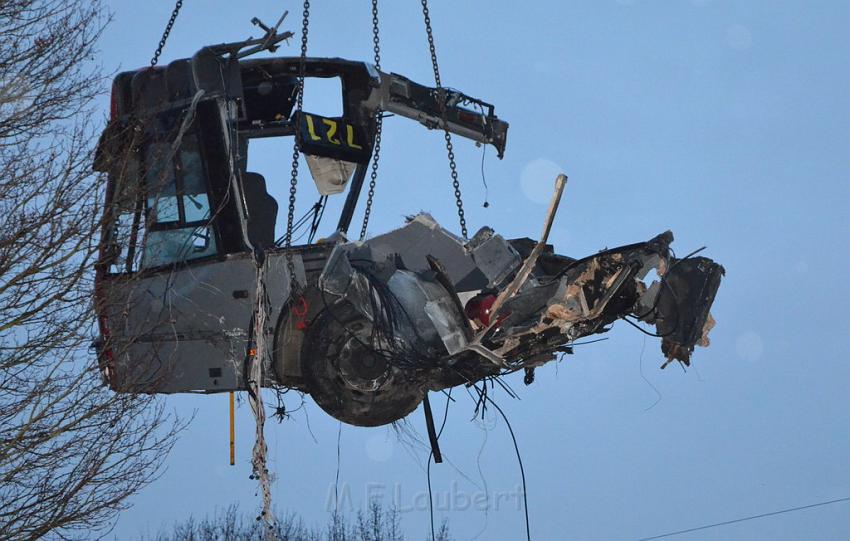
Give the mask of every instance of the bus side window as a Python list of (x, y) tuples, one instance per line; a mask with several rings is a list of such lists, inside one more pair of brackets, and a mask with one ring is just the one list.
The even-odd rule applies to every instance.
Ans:
[(150, 224), (178, 223), (180, 219), (176, 193), (177, 188), (175, 179), (173, 162), (166, 163), (169, 157), (170, 145), (163, 143), (151, 143), (145, 150), (145, 160), (147, 195), (147, 217)]
[(210, 206), (200, 153), (197, 148), (187, 148), (185, 144), (180, 150), (179, 165), (183, 182), (183, 204), (187, 222), (207, 221), (210, 217)]
[(185, 134), (179, 151), (172, 153), (171, 143), (151, 142), (145, 150), (146, 212), (147, 233), (143, 248), (142, 268), (151, 268), (211, 256), (217, 253), (216, 239), (210, 222), (211, 214), (206, 177), (196, 136), (190, 131)]

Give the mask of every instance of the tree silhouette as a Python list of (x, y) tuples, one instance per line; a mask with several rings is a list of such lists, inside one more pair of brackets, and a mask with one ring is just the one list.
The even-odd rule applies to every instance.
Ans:
[(179, 427), (164, 411), (162, 403), (149, 396), (117, 395), (103, 387), (96, 360), (89, 350), (94, 328), (92, 290), (101, 212), (102, 182), (91, 170), (95, 97), (102, 91), (105, 79), (93, 62), (96, 43), (110, 17), (99, 0), (0, 0), (0, 539), (35, 539), (43, 536), (91, 538), (108, 528), (115, 514), (126, 506), (127, 498), (155, 477)]

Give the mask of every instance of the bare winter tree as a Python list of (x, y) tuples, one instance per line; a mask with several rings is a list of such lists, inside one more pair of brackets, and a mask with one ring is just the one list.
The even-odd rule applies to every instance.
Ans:
[[(274, 513), (278, 519), (271, 527), (254, 517), (240, 513), (237, 507), (232, 506), (210, 517), (199, 520), (191, 517), (183, 522), (175, 525), (172, 531), (160, 533), (151, 541), (227, 541), (237, 539), (241, 541), (264, 541), (271, 539), (278, 541), (404, 541), (406, 537), (401, 530), (400, 513), (394, 508), (384, 509), (380, 502), (372, 500), (365, 511), (360, 511), (354, 518), (339, 514), (332, 515), (324, 527), (307, 527), (297, 515)], [(431, 536), (429, 531), (428, 541), (452, 541), (448, 525), (445, 520)]]
[(114, 394), (102, 386), (96, 360), (89, 350), (93, 329), (92, 284), (99, 232), (101, 184), (91, 171), (94, 100), (105, 80), (93, 63), (94, 47), (109, 17), (98, 0), (0, 0), (0, 539), (91, 538), (107, 530), (116, 513), (125, 507), (128, 498), (156, 476), (164, 455), (169, 451), (176, 427), (159, 402), (149, 397)]

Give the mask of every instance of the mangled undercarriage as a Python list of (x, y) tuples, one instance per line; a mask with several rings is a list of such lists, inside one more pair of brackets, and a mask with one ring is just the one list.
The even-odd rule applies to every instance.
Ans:
[[(655, 325), (667, 361), (677, 360), (687, 365), (695, 345), (708, 345), (707, 335), (713, 324), (709, 310), (724, 271), (721, 266), (704, 257), (674, 258), (669, 248), (674, 236), (668, 231), (646, 242), (610, 249), (578, 260), (556, 254), (547, 245), (532, 262), (535, 242), (529, 239), (505, 240), (489, 228), (483, 228), (466, 244), (440, 227), (429, 215), (413, 217), (403, 228), (361, 243), (337, 244), (322, 272), (304, 293), (304, 308), (315, 307), (302, 325), (287, 325), (282, 344), (288, 354), (278, 356), (279, 363), (299, 362), (307, 388), (324, 411), (347, 423), (368, 426), (386, 424), (405, 416), (419, 405), (426, 392), (474, 382), (489, 376), (532, 369), (571, 351), (570, 344), (581, 337), (607, 332), (616, 320), (629, 318)], [(661, 278), (648, 285), (642, 281), (652, 269)], [(526, 277), (522, 277), (524, 267), (531, 267)]]

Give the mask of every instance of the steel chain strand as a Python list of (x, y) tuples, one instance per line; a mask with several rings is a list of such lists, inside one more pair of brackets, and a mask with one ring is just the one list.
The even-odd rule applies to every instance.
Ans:
[(373, 48), (376, 69), (380, 70), (380, 42), (379, 23), (378, 0), (372, 0), (372, 22), (373, 26), (372, 30), (373, 34)]
[(359, 238), (361, 241), (365, 239), (369, 222), (375, 190), (380, 154), (382, 127), (382, 120), (381, 111), (377, 110), (376, 127), (374, 148), (369, 187), (363, 222)]
[[(365, 239), (371, 212), (375, 190), (379, 164), (381, 140), (383, 113), (381, 109), (377, 109), (376, 112), (375, 138), (373, 156), (368, 194), (364, 213), (364, 217), (359, 238), (361, 241)], [(373, 45), (375, 66), (378, 71), (380, 71), (380, 41), (378, 7), (378, 0), (372, 0)]]
[(153, 57), (150, 62), (152, 68), (157, 65), (160, 56), (169, 36), (177, 17), (178, 16), (183, 4), (183, 0), (177, 0), (175, 7), (173, 10)]
[[(456, 203), (458, 216), (462, 234), (464, 240), (468, 239), (468, 233), (463, 204), (462, 196), (455, 160), (452, 141), (450, 133), (446, 129), (445, 137), (447, 152), (450, 166), (452, 181)], [(443, 105), (443, 122), (447, 124), (445, 105)]]
[(298, 79), (297, 86), (296, 109), (298, 116), (296, 124), (292, 158), (287, 221), (287, 229), (285, 237), (286, 262), (293, 293), (300, 289), (300, 285), (295, 277), (295, 266), (291, 248), (298, 178), (301, 127), (300, 116), (302, 111), (308, 37), (308, 31), (310, 8), (310, 0), (304, 0), (302, 18), (302, 29)]
[(448, 128), (447, 109), (447, 97), (446, 90), (442, 87), (437, 56), (431, 24), (428, 0), (421, 0), (427, 37), (434, 75), (438, 101), (443, 127), (450, 170), (462, 236), (464, 240), (468, 239), (468, 233), (459, 181), (451, 136)]
[(429, 8), (428, 5), (427, 0), (421, 0), (423, 11), (424, 20), (426, 27), (426, 31), (427, 37), (435, 80), (435, 83), (438, 89), (442, 88), (437, 57), (431, 24)]

